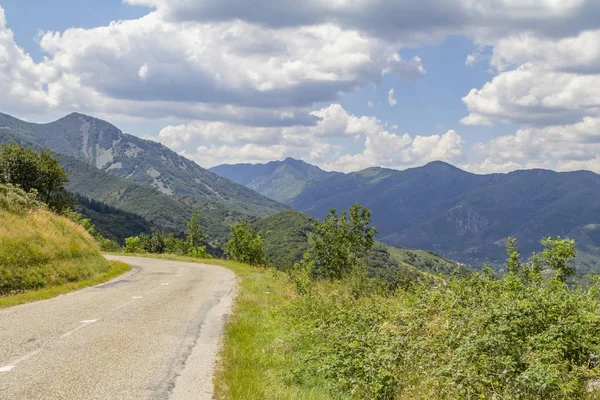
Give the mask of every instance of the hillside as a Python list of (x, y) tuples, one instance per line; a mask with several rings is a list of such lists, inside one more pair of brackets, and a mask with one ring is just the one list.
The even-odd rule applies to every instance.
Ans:
[(109, 263), (100, 253), (98, 244), (84, 229), (68, 219), (55, 215), (22, 191), (11, 186), (0, 185), (0, 296), (60, 285), (67, 283), (94, 278), (107, 272), (110, 268)]
[(598, 271), (600, 267), (597, 260), (600, 230), (600, 175), (587, 171), (559, 173), (547, 170), (523, 170), (505, 174), (476, 175), (442, 162), (433, 162), (424, 166), (401, 171), (376, 167), (348, 174), (335, 173), (322, 180), (311, 180), (304, 185), (301, 193), (285, 203), (293, 208), (317, 218), (323, 217), (331, 208), (344, 209), (356, 202), (373, 210), (373, 223), (379, 230), (378, 239), (395, 246), (430, 250), (478, 267), (486, 262), (497, 265), (503, 263), (505, 239), (511, 236), (518, 238), (522, 252), (525, 256), (540, 250), (538, 239), (544, 236), (569, 236), (577, 240), (581, 254), (577, 261), (581, 271)]
[(95, 226), (96, 230), (104, 237), (115, 241), (122, 245), (127, 237), (137, 236), (141, 233), (151, 234), (152, 224), (148, 221), (139, 215), (116, 208), (96, 200), (92, 200), (78, 194), (74, 194), (78, 203), (75, 206), (75, 211), (81, 214), (85, 218), (90, 219)]
[[(309, 236), (314, 230), (314, 219), (304, 214), (290, 210), (275, 214), (255, 221), (252, 225), (253, 229), (261, 230), (265, 243), (265, 250), (269, 259), (280, 269), (285, 269), (302, 259), (302, 255), (310, 249)], [(400, 274), (413, 278), (422, 277), (423, 273), (427, 275), (448, 275), (456, 273), (466, 273), (470, 269), (448, 260), (434, 253), (419, 250), (403, 249), (396, 248), (377, 242), (374, 247), (366, 262), (372, 273), (379, 273), (389, 279), (398, 279), (392, 275)]]
[(225, 164), (208, 169), (216, 174), (248, 187), (265, 196), (283, 203), (287, 202), (302, 193), (306, 184), (312, 181), (321, 181), (338, 173), (325, 171), (315, 166), (302, 161), (288, 158), (282, 161), (275, 161), (264, 164), (237, 164), (233, 165)]
[[(69, 175), (69, 181), (67, 189), (74, 194), (98, 201), (121, 210), (138, 215), (147, 221), (150, 225), (174, 231), (182, 231), (185, 227), (185, 223), (197, 207), (203, 211), (202, 226), (209, 235), (210, 247), (219, 248), (227, 239), (230, 225), (240, 220), (252, 217), (242, 213), (229, 210), (225, 205), (208, 200), (204, 202), (179, 199), (167, 195), (152, 187), (137, 184), (127, 180), (118, 178), (79, 159), (65, 155), (60, 155), (60, 164)], [(123, 226), (111, 216), (96, 212), (86, 212), (80, 209), (108, 238), (120, 238), (130, 231), (123, 231)], [(0, 143), (14, 143), (38, 149), (41, 147), (29, 139), (12, 131), (0, 130)]]
[(20, 142), (28, 142), (83, 161), (118, 178), (126, 179), (137, 184), (154, 188), (169, 196), (184, 199), (189, 203), (198, 202), (202, 204), (209, 202), (221, 204), (229, 209), (251, 215), (263, 216), (287, 209), (283, 205), (258, 194), (252, 190), (216, 175), (174, 152), (161, 144), (124, 133), (108, 122), (78, 113), (71, 114), (54, 122), (43, 124), (28, 123), (0, 112), (0, 136), (10, 134)]

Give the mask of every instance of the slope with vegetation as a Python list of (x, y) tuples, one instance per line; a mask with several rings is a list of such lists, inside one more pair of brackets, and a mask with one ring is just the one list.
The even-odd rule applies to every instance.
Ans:
[(47, 209), (45, 205), (35, 199), (35, 193), (29, 194), (11, 185), (0, 185), (0, 307), (53, 296), (88, 285), (100, 283), (128, 270), (128, 266), (118, 263), (111, 263), (102, 257), (98, 243), (90, 236), (84, 228), (64, 217), (58, 215)]
[(480, 272), (432, 280), (418, 280), (391, 291), (381, 286), (377, 279), (368, 278), (360, 267), (368, 251), (371, 233), (368, 214), (353, 206), (348, 214), (332, 214), (319, 225), (316, 234), (325, 242), (315, 249), (285, 277), (283, 273), (231, 265), (243, 278), (236, 309), (226, 329), (225, 342), (217, 381), (217, 398), (228, 399), (262, 398), (295, 399), (454, 399), (477, 398), (520, 399), (568, 399), (597, 398), (600, 379), (600, 282), (595, 277), (580, 287), (569, 283), (574, 276), (575, 242), (569, 239), (545, 238), (540, 242), (543, 250), (526, 263), (522, 263), (515, 239), (507, 241), (507, 275), (497, 278), (489, 267)]
[[(325, 217), (330, 208), (343, 209), (357, 202), (373, 210), (373, 220), (379, 231), (378, 239), (395, 246), (430, 250), (471, 265), (489, 264), (502, 270), (503, 248), (508, 237), (518, 238), (525, 256), (542, 249), (536, 238), (553, 235), (570, 236), (577, 240), (581, 249), (576, 263), (581, 271), (599, 271), (600, 204), (596, 199), (600, 197), (600, 176), (587, 170), (561, 173), (545, 170), (525, 170), (502, 174), (479, 175), (466, 172), (443, 162), (433, 162), (422, 167), (402, 171), (376, 167), (348, 174), (332, 173), (320, 179), (303, 178), (300, 193), (284, 201), (292, 208), (317, 218)], [(263, 172), (257, 167), (220, 166), (211, 169), (243, 184), (251, 185), (265, 195), (287, 189), (286, 183), (275, 179), (266, 179), (263, 185), (253, 185), (258, 181), (263, 182)]]
[(195, 163), (177, 154), (161, 144), (123, 133), (119, 129), (105, 121), (81, 114), (73, 113), (57, 121), (46, 124), (36, 124), (23, 121), (5, 114), (0, 114), (0, 137), (9, 136), (20, 144), (49, 149), (59, 154), (75, 158), (117, 177), (145, 186), (153, 188), (169, 196), (184, 199), (189, 203), (199, 202), (200, 207), (207, 203), (216, 203), (229, 209), (251, 215), (262, 216), (286, 209), (286, 207), (243, 186), (216, 175), (202, 168)]
[(233, 165), (225, 164), (208, 169), (216, 174), (248, 187), (268, 197), (283, 203), (286, 203), (301, 193), (308, 182), (315, 181), (321, 181), (339, 173), (325, 171), (315, 166), (302, 161), (288, 158), (282, 161), (275, 161), (264, 164), (237, 164)]

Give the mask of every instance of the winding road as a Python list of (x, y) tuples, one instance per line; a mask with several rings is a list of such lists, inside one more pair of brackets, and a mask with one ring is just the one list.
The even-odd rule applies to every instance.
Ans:
[(229, 315), (235, 294), (236, 278), (232, 272), (219, 266), (144, 258), (109, 256), (108, 258), (125, 262), (132, 266), (131, 271), (108, 283), (88, 288), (52, 299), (14, 307), (0, 311), (0, 400), (27, 400), (144, 399), (205, 400), (212, 399), (213, 388), (212, 381), (219, 340), (226, 319)]

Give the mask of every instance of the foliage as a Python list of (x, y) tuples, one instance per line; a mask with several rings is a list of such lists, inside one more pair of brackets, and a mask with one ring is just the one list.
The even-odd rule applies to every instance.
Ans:
[(77, 202), (74, 208), (74, 210), (93, 223), (97, 230), (102, 236), (122, 244), (124, 243), (125, 238), (138, 235), (143, 232), (148, 234), (151, 233), (151, 228), (152, 224), (142, 217), (134, 213), (128, 212), (116, 207), (113, 207), (101, 201), (90, 199), (77, 193), (73, 194)]
[(515, 275), (521, 274), (522, 266), (519, 260), (520, 254), (517, 248), (517, 239), (511, 237), (507, 239), (506, 252), (508, 257), (507, 260), (507, 269), (508, 273), (517, 274)]
[(265, 255), (264, 244), (261, 232), (256, 232), (247, 226), (246, 220), (239, 223), (231, 227), (231, 238), (225, 245), (225, 253), (228, 259), (244, 263), (255, 266), (267, 264), (266, 253)]
[(302, 259), (304, 254), (310, 250), (309, 240), (309, 236), (314, 230), (314, 219), (292, 210), (288, 210), (262, 218), (249, 225), (254, 229), (261, 231), (264, 241), (265, 251), (268, 258), (278, 269), (287, 270)]
[(80, 214), (70, 209), (67, 209), (62, 212), (62, 215), (68, 218), (72, 221), (80, 225), (87, 231), (89, 235), (95, 238), (99, 244), (102, 251), (117, 252), (121, 250), (121, 246), (116, 242), (112, 239), (106, 238), (97, 231), (95, 226), (90, 219), (84, 217)]
[(305, 295), (310, 293), (313, 284), (312, 282), (315, 265), (314, 261), (309, 253), (305, 253), (301, 261), (295, 264), (289, 273), (290, 277), (296, 288), (296, 292), (300, 295)]
[(48, 205), (52, 210), (61, 211), (71, 206), (73, 202), (71, 198), (65, 190), (65, 184), (69, 181), (66, 173), (58, 163), (58, 158), (52, 155), (48, 150), (36, 151), (16, 145), (3, 144), (0, 152), (0, 184), (10, 184), (18, 186), (27, 192), (35, 190), (38, 199)]
[(315, 222), (315, 232), (312, 243), (312, 248), (317, 264), (317, 269), (319, 274), (330, 279), (340, 279), (348, 274), (362, 262), (371, 249), (374, 243), (374, 236), (377, 230), (370, 225), (371, 211), (356, 204), (350, 207), (348, 211), (344, 210), (338, 215), (335, 209), (331, 209), (329, 213), (322, 222)]
[(4, 295), (57, 286), (72, 282), (95, 278), (108, 270), (110, 264), (100, 254), (98, 245), (84, 228), (65, 218), (48, 211), (22, 190), (6, 185), (0, 185), (0, 295)]
[(172, 232), (167, 233), (163, 230), (153, 227), (150, 235), (143, 233), (137, 236), (133, 236), (125, 239), (125, 245), (124, 250), (128, 253), (144, 253), (161, 254), (165, 253), (184, 256), (185, 255), (196, 258), (212, 258), (207, 252), (206, 247), (198, 244), (200, 238), (205, 238), (199, 223), (199, 212), (196, 212), (187, 223), (188, 229), (188, 235), (185, 240), (177, 236)]
[[(331, 284), (298, 299), (289, 310), (296, 335), (290, 341), (299, 343), (296, 356), (303, 357), (291, 371), (291, 376), (296, 384), (309, 381), (314, 374), (324, 374), (333, 389), (341, 393), (352, 393), (360, 398), (388, 399), (405, 398), (492, 398), (529, 399), (548, 398), (575, 399), (584, 396), (589, 384), (600, 377), (600, 316), (597, 311), (600, 307), (600, 279), (596, 278), (587, 287), (568, 287), (561, 272), (572, 258), (571, 240), (546, 238), (542, 240), (548, 251), (540, 253), (539, 259), (524, 266), (527, 274), (511, 273), (499, 279), (487, 272), (456, 276), (438, 284), (422, 283), (397, 292), (394, 296), (355, 296), (349, 284)], [(543, 279), (536, 263), (554, 268), (557, 272), (556, 278)], [(508, 264), (518, 262), (516, 242), (507, 242)], [(537, 279), (531, 279), (531, 273), (539, 274)]]
[(202, 227), (200, 223), (201, 211), (197, 209), (192, 215), (190, 219), (187, 223), (187, 233), (186, 241), (188, 248), (196, 249), (202, 246), (205, 240), (206, 240), (206, 236), (203, 231)]
[(576, 255), (575, 241), (567, 238), (563, 240), (560, 236), (555, 239), (548, 237), (542, 238), (541, 243), (544, 249), (541, 253), (532, 255), (531, 268), (534, 272), (540, 272), (547, 268), (555, 271), (557, 279), (562, 282), (566, 282), (568, 278), (575, 275), (576, 270), (572, 263)]
[(142, 253), (143, 251), (141, 238), (138, 236), (133, 236), (135, 237), (130, 237), (125, 239), (125, 245), (124, 249), (126, 253)]

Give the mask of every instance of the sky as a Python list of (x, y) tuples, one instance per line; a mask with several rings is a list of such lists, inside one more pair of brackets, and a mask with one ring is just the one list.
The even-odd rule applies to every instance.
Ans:
[(37, 123), (49, 122), (76, 111), (107, 120), (126, 132), (162, 143), (204, 167), (237, 162), (261, 163), (293, 156), (329, 170), (354, 171), (373, 166), (405, 169), (439, 159), (476, 173), (506, 172), (524, 168), (545, 168), (563, 171), (584, 169), (600, 172), (600, 0), (271, 0), (54, 0), (0, 0), (0, 111)]

